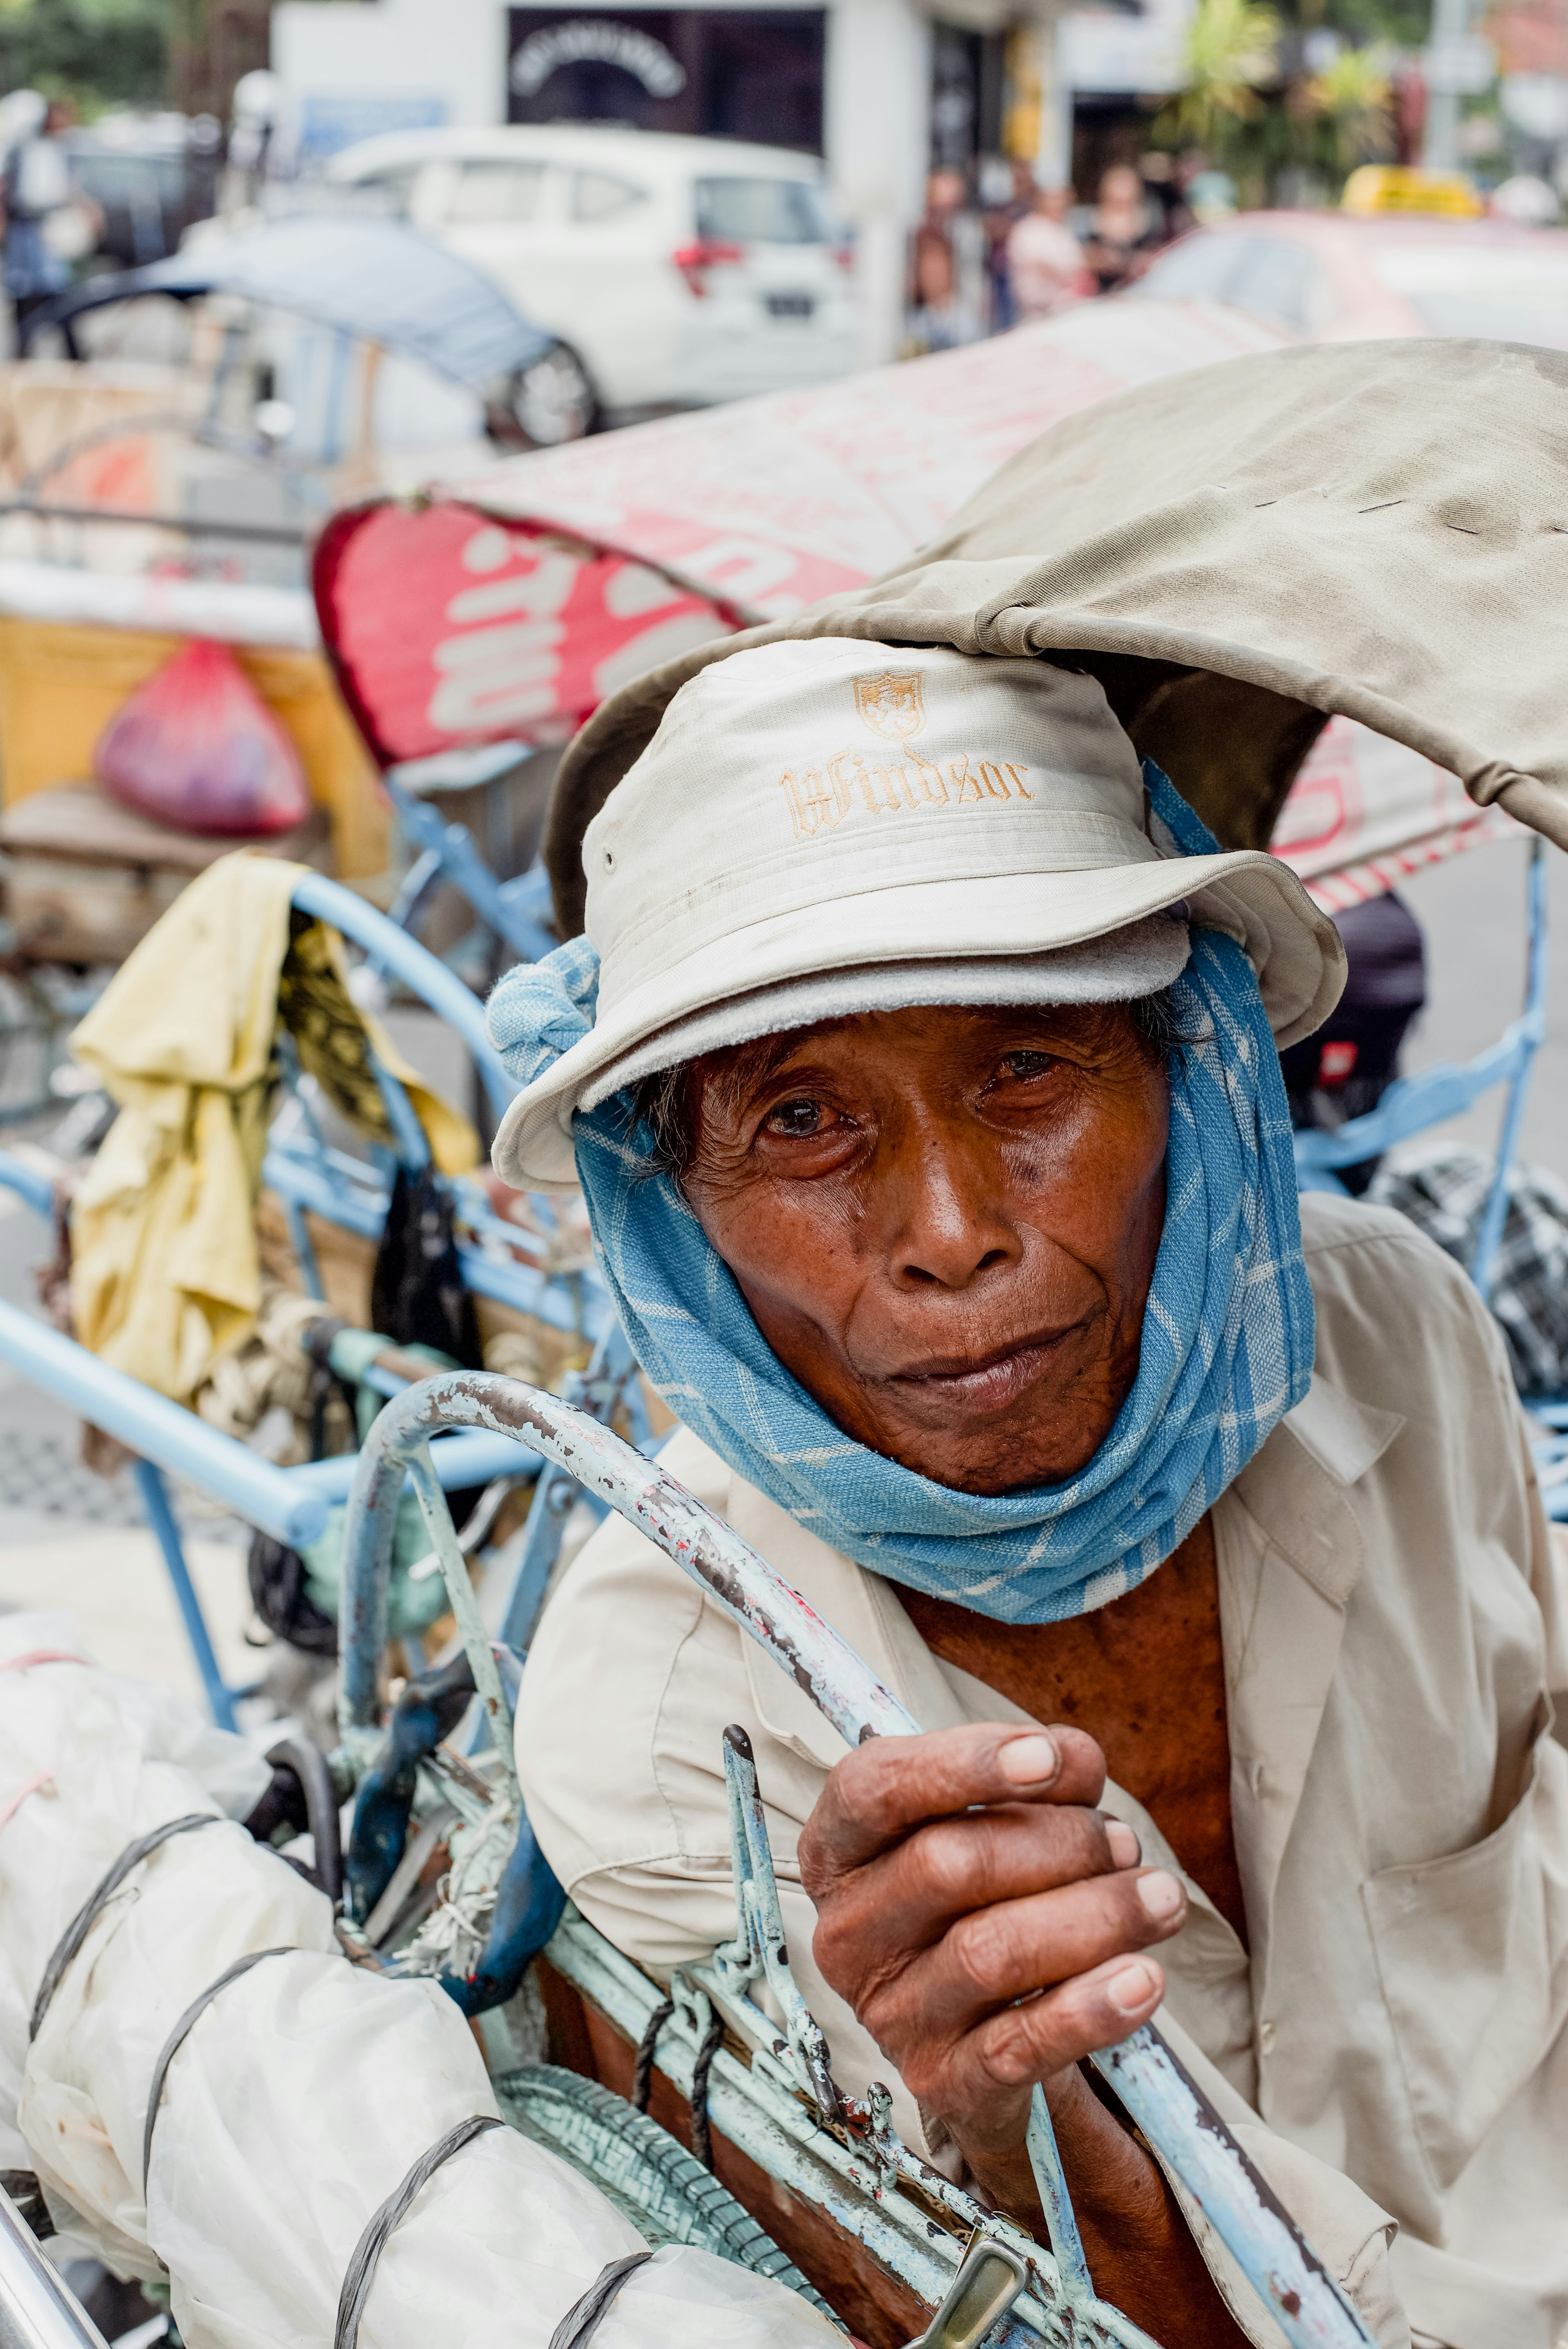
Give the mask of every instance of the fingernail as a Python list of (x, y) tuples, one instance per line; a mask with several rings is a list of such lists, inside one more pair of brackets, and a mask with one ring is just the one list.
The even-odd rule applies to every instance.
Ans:
[(1055, 1777), (1060, 1766), (1060, 1756), (1053, 1740), (1045, 1733), (1032, 1733), (1009, 1741), (1000, 1750), (999, 1764), (1003, 1775), (1011, 1783), (1021, 1787), (1043, 1785)]
[(1137, 1887), (1139, 1898), (1148, 1916), (1154, 1921), (1163, 1923), (1177, 1912), (1184, 1902), (1184, 1894), (1177, 1879), (1170, 1872), (1156, 1869), (1140, 1878)]
[(1108, 1817), (1105, 1823), (1107, 1846), (1113, 1863), (1117, 1868), (1127, 1868), (1137, 1865), (1140, 1858), (1140, 1845), (1135, 1832), (1123, 1822)]
[(1106, 1988), (1110, 2003), (1123, 2013), (1134, 2013), (1145, 2005), (1156, 1989), (1154, 1979), (1146, 1968), (1137, 1963), (1122, 1969), (1109, 1980)]

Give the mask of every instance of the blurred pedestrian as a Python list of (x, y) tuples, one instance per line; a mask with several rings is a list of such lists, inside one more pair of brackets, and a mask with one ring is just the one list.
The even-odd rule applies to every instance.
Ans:
[(956, 168), (938, 168), (928, 179), (925, 213), (913, 238), (910, 352), (932, 352), (958, 347), (982, 339), (987, 331), (987, 289), (984, 226), (980, 214), (969, 206), (967, 181)]
[(1174, 159), (1163, 150), (1153, 150), (1145, 153), (1138, 164), (1145, 192), (1156, 212), (1161, 243), (1170, 243), (1193, 225)]
[(70, 257), (53, 231), (66, 222), (76, 208), (66, 136), (77, 122), (76, 109), (67, 99), (46, 100), (36, 92), (19, 92), (9, 109), (14, 138), (5, 154), (3, 177), (5, 290), (12, 301), (16, 327), (70, 281)]
[(1205, 156), (1196, 152), (1183, 159), (1180, 167), (1186, 200), (1195, 223), (1202, 227), (1214, 227), (1234, 217), (1239, 206), (1239, 191), (1233, 177), (1212, 166)]
[(986, 262), (991, 298), (991, 331), (1004, 331), (1017, 321), (1009, 260), (1010, 238), (1018, 222), (1029, 214), (1039, 194), (1031, 164), (1016, 159), (1005, 167), (992, 161), (990, 170), (1006, 171), (1006, 193), (998, 197), (986, 185), (983, 171), (981, 191), (986, 204), (983, 221), (986, 241)]
[(1110, 293), (1142, 274), (1161, 241), (1160, 221), (1145, 192), (1140, 171), (1129, 164), (1117, 164), (1107, 170), (1100, 178), (1096, 203), (1074, 222), (1097, 293)]
[(1070, 184), (1037, 191), (1032, 208), (1013, 226), (1006, 246), (1006, 273), (1014, 315), (1019, 323), (1045, 317), (1096, 288), (1080, 243), (1066, 222), (1077, 201)]

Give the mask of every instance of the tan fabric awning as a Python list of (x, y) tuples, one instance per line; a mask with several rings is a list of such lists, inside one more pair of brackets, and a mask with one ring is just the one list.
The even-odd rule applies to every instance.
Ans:
[(567, 750), (557, 783), (546, 847), (562, 923), (580, 927), (582, 829), (651, 735), (671, 694), (707, 661), (781, 636), (842, 634), (892, 643), (949, 643), (971, 654), (1052, 656), (1095, 672), (1140, 748), (1164, 766), (1228, 846), (1264, 845), (1288, 785), (1326, 718), (1342, 712), (1455, 771), (1478, 804), (1495, 802), (1564, 847), (1568, 830), (1568, 354), (1486, 342), (1434, 340), (1297, 347), (1241, 358), (1141, 387), (1058, 423), (1006, 464), (934, 543), (875, 584), (820, 603), (794, 618), (715, 642), (636, 680), (602, 706)]

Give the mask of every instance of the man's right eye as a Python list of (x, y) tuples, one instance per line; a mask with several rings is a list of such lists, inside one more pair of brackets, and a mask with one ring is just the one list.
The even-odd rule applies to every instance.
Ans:
[(819, 1102), (809, 1097), (799, 1097), (778, 1103), (764, 1121), (764, 1131), (789, 1139), (810, 1138), (820, 1131), (822, 1122), (822, 1108)]

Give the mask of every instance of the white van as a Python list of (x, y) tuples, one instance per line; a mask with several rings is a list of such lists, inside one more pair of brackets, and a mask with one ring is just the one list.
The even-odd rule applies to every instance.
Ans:
[(554, 441), (586, 429), (596, 414), (613, 418), (820, 383), (856, 365), (859, 333), (851, 246), (836, 221), (820, 163), (785, 150), (608, 126), (564, 124), (395, 132), (363, 141), (334, 158), (327, 173), (337, 187), (379, 202), (490, 274), (525, 316), (566, 346), (549, 378), (529, 387), (531, 397), (559, 405), (532, 437)]

